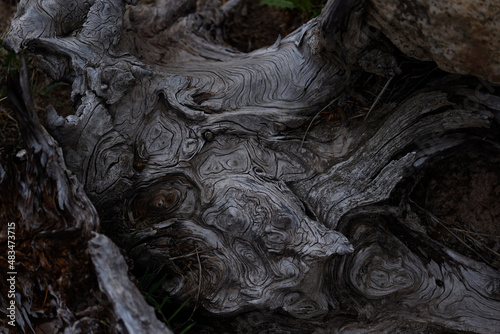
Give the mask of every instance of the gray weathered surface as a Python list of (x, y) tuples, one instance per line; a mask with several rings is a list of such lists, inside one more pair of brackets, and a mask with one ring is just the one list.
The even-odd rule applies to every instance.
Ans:
[(495, 0), (476, 1), (472, 0), (450, 2), (437, 0), (402, 1), (370, 0), (367, 21), (382, 31), (402, 51), (409, 56), (422, 60), (433, 60), (443, 69), (454, 73), (475, 75), (492, 82), (500, 82), (500, 3)]
[[(66, 167), (61, 148), (40, 124), (31, 100), (27, 69), (23, 61), (22, 74), (10, 81), (8, 86), (9, 100), (14, 107), (15, 116), (20, 126), (26, 148), (0, 165), (0, 183), (2, 190), (0, 197), (1, 220), (0, 247), (3, 254), (13, 255), (7, 250), (16, 250), (13, 262), (2, 261), (2, 273), (15, 280), (15, 299), (9, 298), (12, 288), (4, 279), (0, 285), (2, 310), (2, 332), (27, 332), (40, 331), (52, 333), (172, 333), (156, 318), (153, 308), (147, 305), (138, 289), (129, 279), (124, 258), (115, 245), (104, 236), (95, 232), (100, 224), (97, 211), (85, 193), (81, 184)], [(7, 306), (11, 304), (11, 300), (15, 300), (15, 319), (6, 317)], [(12, 326), (11, 320), (15, 320), (16, 325)], [(114, 307), (107, 309), (109, 303)]]
[(124, 259), (117, 246), (108, 238), (102, 234), (94, 233), (93, 237), (89, 242), (89, 249), (92, 261), (96, 269), (97, 277), (99, 282), (100, 290), (105, 293), (110, 301), (116, 317), (116, 326), (115, 331), (119, 333), (163, 333), (167, 334), (172, 333), (165, 324), (159, 321), (156, 317), (153, 307), (147, 304), (137, 287), (130, 280), (128, 274), (128, 268)]
[[(35, 1), (23, 3), (4, 44), (14, 50), (26, 49), (43, 60), (45, 69), (54, 77), (71, 79), (77, 114), (64, 118), (49, 110), (49, 128), (64, 150), (67, 166), (76, 174), (98, 210), (104, 225), (116, 240), (127, 236), (129, 255), (139, 266), (162, 269), (167, 278), (162, 288), (180, 301), (189, 298), (212, 314), (232, 315), (257, 309), (283, 312), (297, 330), (341, 331), (403, 329), (408, 318), (415, 330), (425, 330), (428, 322), (451, 329), (489, 333), (500, 326), (499, 270), (465, 257), (427, 236), (423, 219), (404, 195), (399, 207), (386, 204), (402, 183), (411, 188), (405, 179), (418, 174), (449, 149), (480, 140), (498, 151), (498, 118), (500, 99), (494, 92), (481, 96), (469, 80), (441, 74), (427, 85), (401, 94), (389, 103), (377, 105), (366, 120), (356, 117), (341, 124), (312, 123), (325, 107), (340, 108), (363, 93), (362, 80), (368, 72), (388, 79), (402, 73), (389, 40), (364, 22), (375, 10), (360, 0), (329, 1), (322, 14), (268, 48), (245, 54), (232, 49), (221, 39), (220, 28), (224, 18), (239, 1), (232, 0), (219, 7), (212, 1), (192, 2), (158, 1), (127, 7), (122, 0), (98, 0), (92, 3), (79, 2), (77, 6), (88, 10), (67, 24), (65, 16), (47, 14), (42, 28), (25, 31), (38, 12)], [(420, 239), (420, 246), (409, 244)]]

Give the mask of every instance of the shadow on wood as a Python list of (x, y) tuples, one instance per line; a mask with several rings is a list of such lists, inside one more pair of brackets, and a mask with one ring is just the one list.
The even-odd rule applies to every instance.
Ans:
[[(72, 81), (76, 114), (65, 118), (48, 108), (48, 129), (62, 147), (66, 164), (82, 184), (98, 213), (106, 234), (126, 249), (137, 270), (150, 268), (165, 276), (162, 290), (180, 301), (189, 299), (201, 318), (200, 331), (232, 331), (308, 333), (405, 331), (426, 332), (449, 330), (489, 333), (499, 328), (500, 278), (498, 263), (498, 235), (483, 240), (493, 246), (477, 256), (469, 255), (464, 246), (435, 235), (436, 224), (451, 231), (454, 227), (430, 211), (416, 190), (431, 170), (454, 154), (480, 156), (498, 162), (500, 97), (498, 87), (483, 79), (447, 73), (431, 64), (409, 58), (398, 36), (387, 33), (384, 18), (375, 1), (329, 1), (321, 14), (270, 47), (243, 54), (225, 43), (221, 30), (225, 19), (243, 1), (231, 0), (219, 5), (210, 0), (180, 5), (164, 0), (128, 5), (121, 0), (81, 2), (70, 17), (58, 14), (62, 4), (56, 3), (39, 18), (41, 1), (23, 3), (4, 42), (13, 51), (25, 50), (39, 58), (44, 69), (55, 78)], [(125, 262), (115, 262), (111, 244), (108, 258), (101, 258), (103, 236), (89, 242), (92, 261), (97, 264), (100, 290), (106, 295), (116, 317), (125, 321), (124, 311), (141, 318), (144, 301), (136, 295), (129, 298), (118, 292), (125, 286), (133, 291), (127, 278), (114, 284), (104, 277), (124, 277)], [(33, 145), (44, 145), (46, 135), (32, 139)], [(119, 308), (124, 299), (131, 302), (127, 311)], [(26, 129), (33, 124), (42, 131), (36, 120), (24, 124)], [(40, 27), (26, 30), (34, 19)], [(445, 71), (453, 68), (435, 59)], [(162, 326), (148, 315), (151, 326)], [(496, 4), (487, 1), (483, 6), (496, 8)], [(486, 21), (484, 27), (499, 32)], [(499, 173), (492, 166), (487, 173)], [(127, 332), (124, 326), (114, 330)]]

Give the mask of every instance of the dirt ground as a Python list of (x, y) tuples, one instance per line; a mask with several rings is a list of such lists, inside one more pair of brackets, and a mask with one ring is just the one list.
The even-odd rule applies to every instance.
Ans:
[(477, 153), (473, 150), (459, 152), (438, 162), (427, 171), (421, 182), (417, 185), (413, 194), (413, 199), (425, 210), (431, 212), (434, 218), (428, 220), (428, 233), (430, 237), (467, 256), (479, 261), (485, 262), (496, 268), (500, 268), (500, 157), (497, 153), (487, 152)]
[(225, 38), (227, 42), (241, 51), (247, 52), (274, 44), (279, 36), (284, 37), (309, 20), (307, 15), (297, 10), (285, 10), (261, 4), (257, 1), (248, 1), (245, 5), (235, 13), (234, 17), (230, 18), (226, 23)]
[(15, 12), (17, 1), (15, 0), (1, 0), (0, 3), (0, 30), (2, 33), (2, 37), (3, 37), (7, 29), (10, 24), (10, 21), (14, 12)]
[[(7, 78), (8, 72), (8, 68), (6, 68), (7, 62), (9, 56), (7, 51), (0, 46), (0, 152), (4, 150), (6, 146), (16, 145), (20, 141), (19, 132), (17, 127), (17, 123), (12, 117), (10, 107), (7, 103), (3, 87)], [(0, 32), (1, 40), (3, 40), (3, 36), (5, 35), (10, 24), (11, 18), (15, 11), (15, 3), (18, 1), (12, 0), (0, 0)]]

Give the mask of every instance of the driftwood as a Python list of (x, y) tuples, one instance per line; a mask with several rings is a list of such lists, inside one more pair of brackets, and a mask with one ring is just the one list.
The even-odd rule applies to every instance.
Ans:
[[(3, 45), (11, 50), (36, 55), (42, 68), (55, 79), (71, 81), (76, 114), (63, 118), (52, 108), (47, 109), (49, 131), (61, 146), (65, 162), (57, 162), (62, 174), (69, 168), (86, 190), (76, 195), (92, 200), (106, 233), (126, 250), (136, 269), (154, 269), (166, 277), (162, 290), (181, 301), (189, 299), (202, 316), (233, 319), (229, 324), (200, 324), (198, 328), (205, 331), (278, 332), (434, 332), (442, 329), (490, 333), (500, 329), (500, 274), (498, 262), (463, 255), (463, 249), (435, 238), (430, 229), (442, 221), (413, 199), (414, 190), (428, 170), (455, 152), (498, 157), (500, 96), (494, 82), (499, 77), (497, 52), (492, 52), (476, 72), (464, 65), (464, 56), (438, 58), (433, 43), (402, 44), (402, 37), (389, 31), (398, 23), (406, 28), (404, 19), (387, 17), (388, 1), (338, 0), (328, 2), (321, 15), (267, 48), (243, 54), (225, 43), (220, 32), (225, 18), (242, 3), (232, 0), (220, 5), (213, 1), (181, 2), (162, 0), (137, 4), (120, 0), (53, 2), (33, 1), (21, 4)], [(77, 225), (80, 253), (88, 248), (98, 281), (117, 332), (134, 332), (126, 326), (160, 326), (139, 296), (127, 297), (119, 292), (124, 289), (135, 291), (124, 272), (125, 264), (110, 241), (95, 232), (98, 223)], [(48, 135), (37, 136), (28, 145), (38, 151), (55, 152), (56, 143), (44, 148)], [(478, 75), (483, 79), (424, 69), (426, 59), (434, 59), (445, 71)], [(457, 44), (448, 35), (436, 35), (433, 40), (445, 49)], [(53, 174), (49, 159), (36, 158), (56, 182), (64, 176)], [(421, 7), (408, 8), (406, 19), (419, 21)], [(489, 17), (481, 26), (493, 35), (500, 33)], [(498, 13), (498, 4), (485, 1), (481, 11)], [(84, 205), (85, 216), (98, 220), (90, 204)], [(72, 195), (76, 179), (59, 192)], [(22, 127), (35, 126), (43, 132), (36, 120), (21, 122)], [(69, 328), (81, 321), (74, 317), (66, 321)], [(18, 118), (31, 116), (19, 107)], [(34, 218), (23, 218), (28, 227), (34, 224)], [(337, 112), (343, 122), (330, 121)], [(35, 296), (36, 290), (24, 291), (25, 296)], [(62, 230), (56, 226), (44, 226), (44, 230)], [(410, 60), (401, 51), (420, 60)]]

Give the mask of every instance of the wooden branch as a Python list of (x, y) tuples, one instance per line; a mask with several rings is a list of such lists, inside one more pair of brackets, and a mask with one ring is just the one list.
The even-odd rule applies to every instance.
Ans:
[(89, 249), (97, 274), (101, 291), (105, 293), (111, 302), (114, 312), (117, 318), (117, 327), (115, 330), (120, 333), (163, 333), (167, 334), (172, 333), (165, 325), (157, 319), (153, 308), (146, 303), (143, 296), (136, 286), (129, 280), (127, 266), (123, 257), (116, 245), (108, 238), (100, 234), (94, 234), (93, 238), (89, 242)]

